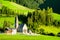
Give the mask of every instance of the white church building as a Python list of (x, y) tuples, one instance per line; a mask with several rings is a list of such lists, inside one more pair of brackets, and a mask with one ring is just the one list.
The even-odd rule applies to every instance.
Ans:
[(17, 30), (19, 32), (24, 33), (22, 34), (28, 33), (28, 29), (26, 24), (23, 24), (19, 25), (19, 26)]

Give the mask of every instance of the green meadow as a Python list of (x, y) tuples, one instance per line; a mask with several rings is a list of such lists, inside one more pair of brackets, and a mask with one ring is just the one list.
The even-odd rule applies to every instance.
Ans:
[(0, 34), (0, 40), (60, 40), (60, 37), (52, 36), (39, 35), (26, 35), (22, 34), (12, 35)]

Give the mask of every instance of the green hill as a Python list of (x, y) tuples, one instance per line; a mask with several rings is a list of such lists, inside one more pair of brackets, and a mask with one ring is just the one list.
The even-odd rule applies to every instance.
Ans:
[[(33, 10), (26, 7), (20, 5), (13, 2), (6, 1), (2, 0), (0, 0), (0, 9), (2, 9), (2, 6), (6, 7), (10, 9), (16, 13), (22, 14), (25, 15), (29, 12), (32, 12)], [(0, 27), (2, 27), (5, 20), (6, 21), (7, 20), (8, 21), (12, 24), (14, 24), (15, 18), (13, 17), (4, 17), (0, 16)]]
[[(33, 10), (23, 6), (17, 4), (13, 2), (5, 1), (1, 0), (3, 1), (0, 1), (1, 4), (3, 4), (1, 5), (6, 7), (17, 13), (19, 13), (22, 14), (20, 13), (27, 14), (27, 12), (32, 12)], [(0, 9), (1, 9), (1, 8), (0, 7)]]
[[(0, 3), (4, 6), (8, 8), (17, 13), (22, 14), (20, 13), (24, 14), (28, 14), (26, 13), (34, 11), (33, 9), (30, 9), (26, 7), (20, 5), (13, 2), (6, 1), (0, 0)], [(60, 20), (60, 17), (59, 19), (60, 15), (58, 15), (60, 14), (52, 13), (53, 18), (56, 20)], [(1, 6), (0, 8), (1, 10)]]
[[(0, 6), (0, 10), (2, 8), (2, 6), (4, 6), (12, 10), (13, 11), (20, 14), (25, 14), (25, 15), (28, 14), (28, 12), (31, 12), (34, 11), (33, 9), (29, 9), (29, 8), (20, 5), (13, 2), (5, 1), (4, 0), (0, 0), (0, 3), (2, 6)], [(53, 18), (56, 20), (60, 21), (60, 15), (55, 13), (52, 13)], [(1, 20), (3, 19), (3, 20), (5, 20), (4, 18), (0, 19), (0, 24), (3, 22)], [(8, 20), (9, 22), (10, 20)], [(9, 18), (10, 19), (10, 18)], [(12, 18), (11, 18), (12, 19)], [(14, 19), (14, 18), (13, 18)], [(7, 20), (7, 19), (6, 20)], [(12, 22), (12, 21), (11, 21)], [(14, 23), (14, 22), (13, 23)]]

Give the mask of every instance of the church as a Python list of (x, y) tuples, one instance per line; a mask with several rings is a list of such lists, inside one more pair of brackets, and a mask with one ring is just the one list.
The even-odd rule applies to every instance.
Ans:
[(17, 31), (23, 33), (23, 34), (28, 33), (28, 29), (26, 24), (20, 24), (18, 27)]

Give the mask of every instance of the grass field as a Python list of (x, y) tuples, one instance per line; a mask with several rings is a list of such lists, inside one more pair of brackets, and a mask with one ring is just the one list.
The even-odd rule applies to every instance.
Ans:
[(54, 13), (52, 13), (53, 18), (56, 20), (60, 21), (60, 14)]
[(26, 35), (20, 34), (12, 35), (0, 34), (0, 40), (60, 40), (60, 37), (55, 36), (51, 36), (41, 35)]

